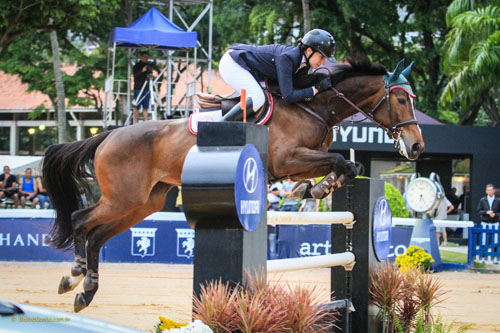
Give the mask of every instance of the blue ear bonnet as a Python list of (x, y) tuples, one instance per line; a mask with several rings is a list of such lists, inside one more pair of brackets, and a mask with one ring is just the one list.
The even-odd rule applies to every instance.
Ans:
[(394, 89), (398, 88), (402, 89), (408, 93), (412, 97), (416, 97), (408, 81), (410, 76), (411, 69), (414, 62), (413, 62), (406, 68), (404, 68), (404, 58), (398, 64), (393, 72), (389, 75), (384, 75), (383, 77), (386, 89), (389, 89), (389, 92)]

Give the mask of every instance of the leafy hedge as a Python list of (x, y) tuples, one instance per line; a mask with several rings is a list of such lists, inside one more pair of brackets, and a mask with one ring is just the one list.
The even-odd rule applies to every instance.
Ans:
[(396, 187), (389, 183), (385, 181), (385, 195), (389, 202), (391, 208), (391, 212), (393, 217), (409, 217), (409, 213), (406, 207), (404, 199), (402, 195)]

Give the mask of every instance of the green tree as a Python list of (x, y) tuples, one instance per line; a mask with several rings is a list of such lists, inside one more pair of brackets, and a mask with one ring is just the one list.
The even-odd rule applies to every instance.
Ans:
[(441, 102), (458, 106), (460, 114), (461, 123), (472, 124), (477, 117), (479, 112), (483, 111), (488, 117), (492, 126), (500, 126), (500, 84), (498, 80), (500, 73), (500, 1), (483, 1), (455, 0), (449, 7), (446, 19), (451, 29), (446, 38), (444, 68), (450, 79), (441, 96)]
[(88, 27), (95, 21), (99, 19), (99, 15), (105, 10), (113, 6), (115, 1), (95, 0), (67, 0), (63, 1), (57, 0), (10, 0), (6, 1), (0, 1), (0, 55), (4, 52), (9, 45), (16, 39), (26, 34), (42, 30), (58, 30), (67, 29), (71, 27), (79, 26), (83, 28)]
[[(17, 38), (12, 40), (0, 59), (0, 69), (9, 74), (17, 75), (23, 83), (28, 84), (28, 91), (40, 91), (49, 97), (50, 105), (40, 105), (29, 117), (36, 118), (42, 116), (43, 111), (51, 107), (62, 115), (57, 117), (59, 124), (59, 142), (67, 140), (65, 128), (66, 120), (64, 99), (66, 99), (69, 107), (74, 105), (87, 106), (94, 105), (98, 110), (102, 109), (102, 102), (98, 91), (104, 84), (104, 77), (106, 70), (106, 52), (108, 35), (116, 21), (123, 21), (124, 14), (118, 10), (117, 1), (106, 1), (67, 1), (76, 7), (69, 10), (65, 15), (58, 11), (65, 8), (66, 2), (53, 12), (48, 24), (41, 29), (36, 29), (28, 25), (23, 33)], [(61, 68), (61, 62), (66, 66), (71, 66), (77, 71), (69, 75), (63, 72), (59, 74), (60, 79), (56, 80), (57, 75), (53, 74)], [(91, 42), (96, 46), (96, 50), (89, 54), (82, 51), (84, 42)], [(80, 10), (80, 14), (76, 16), (76, 10)], [(87, 10), (90, 2), (92, 9)], [(46, 113), (46, 117), (50, 118), (50, 113)], [(57, 83), (60, 89), (55, 89)], [(45, 6), (51, 5), (48, 1)]]

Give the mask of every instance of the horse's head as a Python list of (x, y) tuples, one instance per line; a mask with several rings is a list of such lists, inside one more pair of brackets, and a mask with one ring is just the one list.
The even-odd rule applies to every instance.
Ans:
[(380, 94), (384, 96), (379, 100), (372, 113), (374, 120), (384, 126), (387, 132), (395, 141), (395, 145), (399, 150), (400, 154), (410, 160), (416, 160), (424, 149), (424, 143), (420, 128), (416, 120), (415, 107), (415, 96), (408, 81), (411, 69), (413, 63), (404, 69), (404, 59), (402, 59), (391, 74), (383, 76), (384, 84), (381, 88)]

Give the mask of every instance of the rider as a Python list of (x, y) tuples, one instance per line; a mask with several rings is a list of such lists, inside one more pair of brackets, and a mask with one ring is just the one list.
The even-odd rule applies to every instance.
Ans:
[[(272, 45), (258, 46), (239, 44), (235, 44), (223, 56), (220, 61), (219, 68), (220, 73), (225, 82), (238, 92), (245, 88), (251, 103), (247, 103), (247, 113), (252, 109), (255, 113), (265, 102), (265, 96), (259, 83), (266, 80), (278, 82), (281, 94), (285, 102), (292, 103), (311, 100), (314, 95), (331, 87), (331, 82), (329, 78), (324, 79), (314, 86), (301, 89), (293, 89), (293, 75), (303, 68), (307, 71), (311, 68), (315, 69), (324, 64), (326, 58), (332, 58), (335, 52), (335, 40), (329, 32), (319, 29), (315, 29), (306, 33), (297, 47), (276, 44)], [(242, 120), (244, 116), (239, 102), (223, 117), (223, 121)]]

